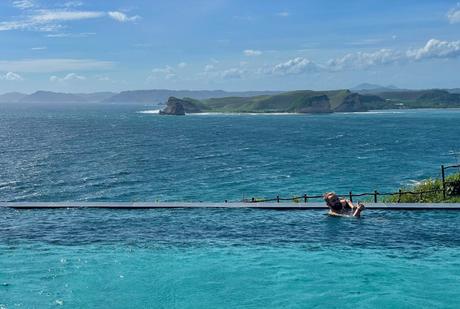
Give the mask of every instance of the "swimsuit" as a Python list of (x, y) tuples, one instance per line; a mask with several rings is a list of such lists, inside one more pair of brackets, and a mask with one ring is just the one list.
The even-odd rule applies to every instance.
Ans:
[(339, 201), (339, 202), (329, 207), (335, 212), (340, 213), (345, 210), (346, 211), (352, 210), (351, 209), (351, 208), (347, 202), (344, 203), (346, 203), (345, 207), (341, 201)]

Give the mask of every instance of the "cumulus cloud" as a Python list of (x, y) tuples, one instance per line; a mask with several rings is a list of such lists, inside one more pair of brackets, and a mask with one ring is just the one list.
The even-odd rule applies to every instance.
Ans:
[(249, 56), (258, 56), (262, 54), (263, 53), (259, 50), (257, 50), (247, 49), (243, 51), (244, 55)]
[(21, 81), (23, 80), (22, 76), (16, 73), (12, 72), (8, 72), (5, 74), (0, 74), (0, 80), (15, 81)]
[(307, 59), (302, 57), (297, 57), (276, 65), (267, 72), (269, 73), (279, 75), (286, 75), (301, 74), (307, 72), (313, 72), (319, 69), (318, 65)]
[(447, 17), (450, 23), (452, 24), (456, 23), (460, 23), (460, 5), (457, 5), (457, 7), (450, 10), (449, 11), (447, 14)]
[(419, 61), (420, 60), (434, 58), (454, 58), (460, 56), (460, 41), (442, 41), (435, 39), (430, 39), (423, 48), (416, 49), (410, 50), (406, 53), (408, 58)]
[(133, 16), (128, 16), (124, 13), (117, 11), (109, 11), (108, 13), (109, 17), (110, 17), (115, 20), (121, 22), (126, 22), (135, 21), (141, 18), (137, 15)]
[(401, 51), (389, 49), (383, 49), (373, 52), (362, 52), (350, 53), (334, 59), (330, 59), (323, 68), (324, 69), (333, 71), (344, 70), (364, 69), (376, 66), (427, 60), (430, 59), (448, 59), (455, 58), (460, 56), (460, 41), (443, 41), (435, 39), (430, 39), (423, 47)]
[(53, 82), (60, 82), (60, 83), (64, 82), (81, 81), (86, 80), (86, 77), (81, 75), (77, 75), (76, 73), (70, 73), (61, 78), (57, 76), (54, 75), (50, 77), (50, 81)]
[(178, 68), (185, 68), (187, 65), (187, 63), (185, 62), (181, 62), (177, 64)]
[(363, 69), (374, 66), (379, 65), (391, 64), (400, 61), (404, 61), (404, 55), (399, 52), (388, 49), (380, 49), (380, 50), (373, 52), (368, 53), (364, 52), (351, 53), (347, 54), (342, 57), (331, 59), (327, 62), (327, 68), (333, 70), (356, 69)]
[(43, 59), (31, 59), (8, 61), (0, 61), (0, 71), (24, 72), (39, 73), (71, 71), (107, 70), (113, 67), (114, 63), (109, 61), (103, 61), (88, 59), (71, 59), (49, 58)]

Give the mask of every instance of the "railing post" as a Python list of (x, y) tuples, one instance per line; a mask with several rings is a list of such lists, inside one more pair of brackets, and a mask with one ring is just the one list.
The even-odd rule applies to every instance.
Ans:
[(400, 188), (399, 190), (398, 203), (400, 203), (401, 199), (402, 190)]
[(350, 202), (353, 202), (353, 198), (352, 191), (351, 192), (350, 190), (349, 195)]
[(280, 201), (279, 195), (277, 195), (277, 203), (281, 202)]
[(377, 195), (378, 193), (376, 189), (374, 192), (374, 203), (377, 203)]
[(446, 195), (445, 178), (445, 169), (444, 165), (441, 165), (442, 182), (443, 197), (444, 201), (446, 199)]
[(307, 194), (304, 194), (304, 202), (307, 203)]

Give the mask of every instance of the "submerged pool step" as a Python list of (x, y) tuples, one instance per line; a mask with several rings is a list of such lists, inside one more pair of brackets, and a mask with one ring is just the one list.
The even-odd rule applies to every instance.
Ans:
[[(244, 208), (251, 209), (295, 210), (326, 209), (325, 204), (320, 202), (302, 203), (251, 203), (235, 202), (221, 203), (199, 202), (0, 202), (0, 207), (4, 207), (18, 209), (41, 209), (64, 208), (99, 208), (122, 209), (139, 209), (184, 208), (231, 208), (240, 209)], [(370, 203), (366, 205), (367, 209), (402, 210), (460, 210), (460, 203)]]

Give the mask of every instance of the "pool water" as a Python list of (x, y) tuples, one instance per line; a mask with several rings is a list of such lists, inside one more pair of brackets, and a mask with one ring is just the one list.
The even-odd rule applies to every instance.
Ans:
[(123, 210), (85, 209), (28, 210), (0, 209), (0, 308), (44, 308), (48, 307), (85, 308), (91, 307), (110, 308), (144, 307), (159, 308), (261, 308), (303, 308), (307, 307), (384, 308), (434, 307), (457, 308), (460, 304), (460, 211), (397, 211), (367, 210), (361, 219), (328, 217), (322, 210), (296, 211), (283, 211), (240, 209), (175, 209)]

